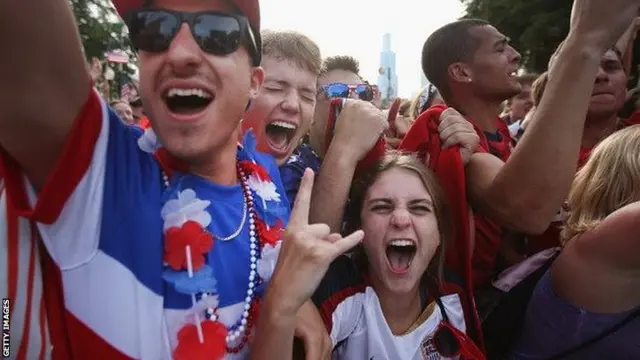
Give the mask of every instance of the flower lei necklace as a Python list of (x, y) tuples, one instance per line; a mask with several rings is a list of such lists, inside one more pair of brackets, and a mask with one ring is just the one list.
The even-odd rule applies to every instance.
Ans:
[[(222, 358), (228, 353), (237, 353), (243, 349), (249, 340), (259, 312), (259, 298), (255, 296), (259, 286), (268, 281), (273, 271), (279, 250), (283, 225), (279, 218), (275, 225), (270, 226), (266, 220), (260, 218), (256, 210), (254, 191), (266, 212), (266, 201), (279, 201), (279, 197), (267, 170), (256, 162), (242, 149), (238, 153), (237, 172), (243, 195), (243, 214), (240, 226), (232, 235), (226, 238), (217, 237), (206, 228), (211, 222), (211, 216), (205, 209), (210, 205), (210, 201), (198, 199), (194, 190), (188, 189), (178, 192), (178, 199), (166, 201), (161, 216), (164, 220), (165, 241), (164, 262), (167, 267), (164, 274), (165, 280), (173, 285), (176, 291), (190, 296), (192, 305), (186, 323), (178, 332), (178, 343), (173, 355), (177, 360), (218, 359)], [(245, 299), (241, 317), (229, 329), (222, 323), (218, 314), (218, 294), (212, 267), (206, 264), (206, 257), (212, 249), (216, 240), (228, 241), (240, 234), (245, 227), (247, 217), (248, 221), (250, 269)], [(170, 185), (169, 176), (163, 171), (162, 176), (166, 190)], [(251, 146), (252, 137), (248, 135), (244, 142)], [(198, 302), (196, 294), (201, 294)], [(149, 138), (141, 140), (149, 142)], [(144, 150), (143, 144), (139, 146)]]

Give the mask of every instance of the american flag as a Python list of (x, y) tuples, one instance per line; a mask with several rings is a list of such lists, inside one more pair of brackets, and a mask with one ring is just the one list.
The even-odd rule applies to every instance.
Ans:
[(116, 50), (105, 53), (105, 57), (108, 62), (125, 64), (129, 62), (129, 55), (125, 52), (121, 50)]
[(132, 85), (128, 83), (124, 83), (121, 87), (120, 92), (120, 99), (123, 100), (127, 101), (131, 100), (129, 98), (131, 94), (132, 90)]

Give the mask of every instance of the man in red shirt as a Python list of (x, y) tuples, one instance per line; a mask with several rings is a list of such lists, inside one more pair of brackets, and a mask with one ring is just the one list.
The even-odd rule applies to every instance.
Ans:
[(538, 234), (546, 229), (564, 200), (573, 177), (581, 143), (581, 138), (592, 88), (602, 55), (620, 36), (634, 16), (629, 15), (622, 27), (599, 35), (597, 41), (587, 41), (584, 37), (589, 27), (600, 21), (595, 14), (580, 14), (589, 17), (573, 24), (563, 50), (557, 55), (562, 58), (551, 71), (547, 91), (561, 96), (544, 96), (527, 133), (516, 150), (512, 151), (510, 135), (505, 123), (499, 119), (500, 103), (520, 92), (521, 88), (516, 78), (520, 56), (508, 43), (508, 38), (485, 21), (468, 19), (449, 24), (434, 32), (427, 40), (423, 48), (422, 65), (427, 78), (439, 89), (447, 104), (455, 108), (475, 124), (481, 139), (482, 151), (475, 153), (466, 167), (466, 180), (469, 200), (476, 214), (476, 234), (473, 258), (473, 281), (476, 288), (486, 285), (495, 273), (497, 259), (503, 239), (503, 228), (530, 234)]

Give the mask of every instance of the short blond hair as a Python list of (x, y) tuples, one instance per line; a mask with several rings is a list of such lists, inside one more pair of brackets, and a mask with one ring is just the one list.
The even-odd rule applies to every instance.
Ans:
[(317, 76), (320, 74), (322, 67), (322, 59), (320, 50), (317, 44), (307, 36), (298, 32), (292, 31), (278, 31), (266, 30), (261, 33), (262, 39), (262, 53), (263, 57), (272, 57), (281, 60), (288, 60), (294, 62), (295, 64)]
[(601, 223), (608, 215), (621, 208), (636, 201), (640, 191), (640, 125), (635, 125), (618, 131), (603, 140), (593, 151), (584, 167), (577, 173), (570, 192), (568, 200), (569, 213), (561, 234), (561, 241), (563, 245), (569, 240), (576, 236), (593, 229)]

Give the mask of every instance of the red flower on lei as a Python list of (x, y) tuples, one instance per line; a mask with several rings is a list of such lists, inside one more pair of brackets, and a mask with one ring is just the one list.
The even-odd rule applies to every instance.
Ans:
[(205, 255), (210, 251), (213, 246), (213, 238), (212, 234), (206, 231), (198, 222), (192, 221), (186, 221), (180, 228), (176, 227), (172, 227), (165, 231), (165, 246), (164, 261), (173, 269), (177, 271), (185, 269), (188, 269), (187, 259), (185, 247), (190, 245), (192, 266), (194, 271), (199, 270), (205, 263)]
[(275, 247), (278, 241), (281, 240), (283, 231), (283, 222), (279, 218), (276, 224), (267, 228), (266, 224), (262, 220), (258, 218), (256, 220), (256, 225), (258, 232), (260, 235), (260, 242), (262, 246), (270, 245)]
[(200, 343), (198, 336), (198, 331), (196, 325), (192, 324), (185, 325), (178, 333), (178, 345), (174, 351), (174, 360), (218, 360), (223, 358), (226, 353), (226, 342), (227, 330), (222, 322), (206, 320), (201, 322), (204, 342)]
[(254, 175), (259, 179), (264, 182), (271, 181), (270, 175), (266, 169), (262, 166), (258, 164), (251, 161), (244, 160), (240, 162), (240, 167), (249, 175)]

